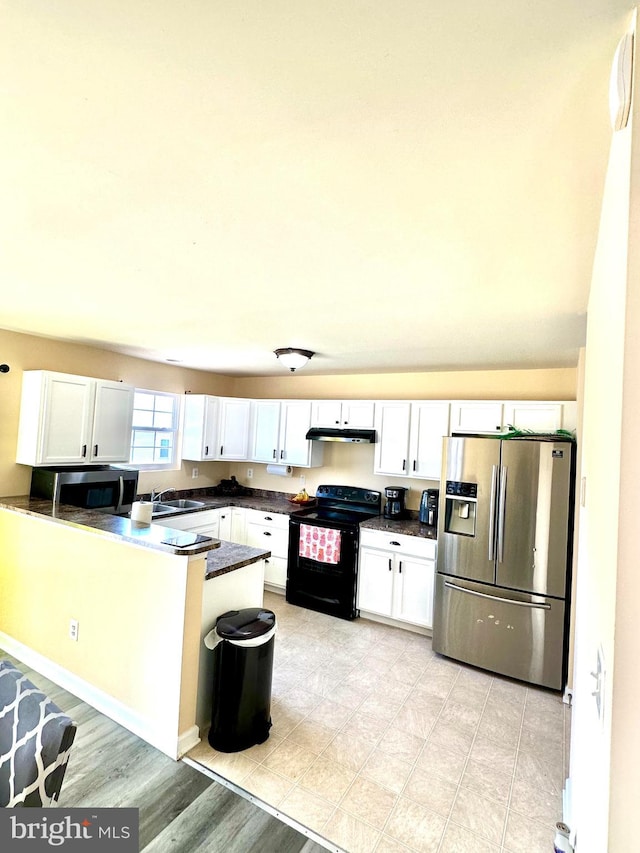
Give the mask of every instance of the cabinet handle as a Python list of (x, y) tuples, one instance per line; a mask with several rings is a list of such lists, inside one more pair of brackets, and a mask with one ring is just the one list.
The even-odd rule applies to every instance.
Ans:
[(263, 531), (263, 535), (267, 536), (271, 536), (272, 535), (271, 532), (267, 531)]
[(392, 558), (389, 558), (388, 561), (389, 566), (388, 567), (389, 571), (392, 571)]
[(345, 426), (347, 426), (349, 422), (345, 420), (344, 423)]
[(267, 516), (264, 517), (264, 520), (268, 521), (272, 521), (273, 520), (272, 517), (271, 517), (267, 515)]
[(97, 456), (98, 454), (98, 445), (97, 443), (94, 447), (94, 456)]
[(280, 459), (283, 459), (284, 455), (284, 450), (281, 450), (280, 453)]
[(399, 561), (399, 573), (402, 573), (402, 561)]
[(393, 540), (392, 539), (389, 543), (390, 545), (395, 546), (400, 546), (401, 544), (400, 542)]
[(277, 451), (275, 448), (273, 451), (273, 459), (276, 459), (277, 455)]
[(405, 471), (406, 469), (406, 459), (403, 459), (402, 470)]
[(414, 459), (412, 468), (414, 472), (416, 471), (417, 467), (417, 460), (415, 460)]
[(209, 452), (209, 447), (207, 446), (209, 445), (205, 446), (205, 451), (204, 455), (207, 456), (208, 456)]
[(223, 453), (223, 446), (221, 446), (220, 449), (220, 455), (224, 454)]
[(87, 449), (87, 445), (85, 443), (82, 447), (82, 452), (81, 454), (83, 458), (86, 458)]
[(339, 425), (339, 420), (335, 420), (335, 424), (338, 425)]

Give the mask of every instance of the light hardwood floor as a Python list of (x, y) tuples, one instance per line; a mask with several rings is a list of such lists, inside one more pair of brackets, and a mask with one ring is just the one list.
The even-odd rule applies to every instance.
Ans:
[(76, 721), (78, 729), (59, 801), (59, 807), (134, 807), (139, 809), (140, 831), (140, 851), (147, 853), (194, 853), (198, 851), (236, 853), (324, 853), (326, 849), (202, 773), (181, 762), (175, 762), (73, 695), (24, 665), (18, 660), (0, 651), (0, 658), (10, 659), (64, 711)]

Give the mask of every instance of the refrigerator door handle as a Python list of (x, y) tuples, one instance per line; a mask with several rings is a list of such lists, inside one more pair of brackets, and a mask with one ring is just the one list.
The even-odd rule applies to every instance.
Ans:
[(507, 466), (501, 466), (499, 506), (498, 511), (498, 561), (503, 563), (504, 555), (504, 540), (505, 526), (506, 504), (507, 478)]
[(491, 600), (525, 607), (533, 609), (551, 610), (551, 605), (546, 603), (540, 603), (520, 601), (513, 599), (496, 596), (465, 588), (447, 581), (443, 584), (448, 588), (471, 595)]
[(488, 549), (488, 560), (492, 562), (495, 558), (495, 523), (496, 501), (497, 479), (497, 465), (492, 465), (492, 474), (490, 500), (489, 517), (489, 533), (488, 538), (489, 542)]

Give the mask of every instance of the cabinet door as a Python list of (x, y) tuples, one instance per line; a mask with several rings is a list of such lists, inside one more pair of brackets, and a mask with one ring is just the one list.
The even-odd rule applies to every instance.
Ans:
[(246, 544), (246, 514), (244, 508), (232, 507), (231, 510), (231, 537), (230, 541), (240, 544)]
[(370, 401), (346, 401), (342, 403), (342, 424), (345, 428), (364, 429), (374, 428), (375, 410), (374, 403)]
[(219, 510), (219, 539), (226, 541), (232, 541), (231, 523), (232, 521), (232, 507), (224, 507)]
[(427, 479), (439, 480), (441, 475), (443, 444), (443, 437), (447, 436), (449, 431), (449, 402), (435, 403), (412, 403), (410, 443), (411, 476)]
[(99, 463), (128, 462), (131, 455), (131, 440), (134, 394), (134, 388), (118, 382), (98, 380), (96, 384), (93, 428), (90, 452), (91, 461)]
[(219, 398), (206, 395), (186, 395), (184, 409), (183, 439), (182, 448), (182, 458), (190, 460), (210, 460), (216, 459)]
[(286, 589), (287, 573), (287, 560), (282, 558), (272, 556), (264, 560), (265, 566), (264, 579), (267, 584), (282, 589)]
[(433, 598), (435, 562), (430, 560), (425, 560), (409, 556), (397, 555), (396, 559), (397, 573), (395, 579), (393, 611), (394, 618), (425, 627), (431, 627), (433, 616)]
[(252, 401), (251, 422), (251, 438), (250, 457), (252, 461), (269, 463), (277, 461), (279, 437), (281, 405), (279, 401), (264, 400)]
[(218, 458), (224, 460), (246, 460), (248, 456), (250, 412), (250, 401), (246, 399), (222, 398), (220, 402), (219, 416), (218, 451)]
[(44, 390), (43, 407), (40, 413), (41, 451), (32, 464), (54, 465), (65, 464), (81, 464), (88, 461), (90, 434), (94, 402), (95, 381), (88, 378), (55, 373), (44, 376)]
[(315, 401), (312, 403), (311, 426), (316, 427), (339, 427), (342, 420), (342, 405), (341, 401), (329, 400), (323, 401)]
[(525, 402), (511, 402), (505, 403), (504, 412), (504, 420), (505, 426), (510, 425), (518, 429), (532, 430), (538, 432), (554, 432), (562, 427), (563, 404), (554, 402), (547, 403)]
[(503, 423), (503, 403), (498, 401), (476, 402), (462, 402), (451, 403), (451, 432), (492, 433), (501, 432)]
[(411, 404), (407, 402), (385, 402), (376, 405), (376, 412), (375, 423), (377, 434), (374, 468), (374, 474), (386, 474), (407, 475), (408, 469), (409, 434), (411, 410)]
[(310, 446), (311, 442), (306, 439), (306, 434), (310, 426), (311, 418), (311, 401), (296, 401), (281, 401), (280, 445), (277, 462), (293, 466), (309, 467), (311, 453)]
[(361, 546), (359, 554), (358, 583), (358, 609), (387, 616), (392, 616), (393, 586), (394, 573), (393, 568), (393, 553), (381, 551)]

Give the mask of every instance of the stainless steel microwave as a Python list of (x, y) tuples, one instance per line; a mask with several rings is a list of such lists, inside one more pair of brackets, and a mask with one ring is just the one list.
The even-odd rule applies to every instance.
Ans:
[(50, 467), (34, 468), (32, 474), (30, 496), (54, 501), (54, 502), (114, 514), (123, 514), (129, 512), (137, 494), (138, 471), (114, 466), (102, 465), (63, 469)]

